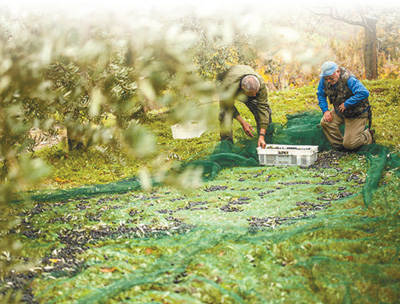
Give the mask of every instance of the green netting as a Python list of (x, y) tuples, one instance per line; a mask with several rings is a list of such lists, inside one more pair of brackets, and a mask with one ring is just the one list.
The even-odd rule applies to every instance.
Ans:
[[(258, 165), (254, 142), (239, 139), (236, 146), (224, 141), (215, 147), (209, 157), (188, 162), (183, 166), (203, 166), (206, 180), (201, 188), (187, 192), (160, 185), (148, 192), (111, 185), (114, 192), (100, 194), (101, 187), (85, 187), (85, 195), (75, 196), (82, 188), (72, 195), (65, 191), (56, 193), (57, 201), (50, 195), (35, 198), (39, 201), (33, 209), (22, 213), (23, 221), (20, 228), (14, 234), (24, 245), (23, 256), (40, 258), (40, 266), (28, 282), (35, 299), (40, 303), (341, 303), (397, 303), (400, 296), (400, 212), (399, 197), (400, 191), (399, 156), (390, 154), (386, 147), (370, 145), (355, 153), (330, 151), (318, 125), (320, 114), (307, 113), (303, 115), (289, 116), (287, 126), (273, 126), (268, 130), (269, 142), (292, 144), (319, 144), (321, 152), (316, 163), (309, 167), (266, 167)], [(21, 277), (9, 277), (7, 283), (21, 282)], [(126, 187), (138, 184), (138, 180), (126, 181)], [(111, 194), (120, 190), (123, 194)]]
[[(266, 142), (274, 144), (299, 145), (315, 145), (319, 147), (319, 151), (331, 150), (331, 146), (324, 134), (319, 124), (322, 116), (319, 112), (306, 112), (301, 114), (287, 115), (287, 124), (284, 126), (276, 124), (271, 124), (267, 131)], [(206, 180), (213, 179), (221, 169), (228, 167), (241, 166), (247, 166), (249, 167), (258, 165), (258, 158), (256, 150), (257, 144), (256, 139), (252, 141), (245, 139), (241, 139), (238, 146), (233, 144), (228, 141), (220, 143), (215, 149), (211, 155), (202, 160), (199, 160), (185, 164), (184, 168), (189, 165), (200, 166), (204, 168), (205, 175)], [(379, 182), (384, 169), (396, 169), (400, 167), (400, 160), (399, 156), (391, 154), (388, 148), (377, 144), (371, 144), (373, 145), (363, 146), (356, 152), (361, 155), (365, 155), (368, 161), (369, 165), (366, 182), (363, 188), (363, 194), (364, 202), (367, 207), (371, 204), (374, 191), (378, 188)]]
[[(322, 116), (319, 112), (312, 111), (291, 115), (287, 115), (287, 124), (283, 125), (271, 123), (266, 133), (266, 142), (274, 144), (301, 145), (315, 145), (319, 146), (319, 151), (331, 150), (331, 147), (324, 134), (319, 124)], [(249, 140), (242, 137), (237, 144), (233, 144), (228, 141), (224, 141), (216, 145), (210, 155), (205, 158), (189, 161), (182, 165), (180, 169), (183, 170), (189, 166), (202, 168), (204, 180), (213, 180), (221, 170), (225, 168), (240, 166), (250, 167), (259, 166), (258, 158), (256, 149), (257, 145), (256, 140)], [(391, 169), (400, 168), (400, 163), (399, 156), (391, 154), (387, 147), (373, 144), (361, 148), (356, 152), (367, 157), (369, 164), (369, 169), (367, 173), (367, 181), (363, 189), (363, 196), (365, 205), (370, 206), (373, 193), (377, 189), (382, 173), (385, 168)], [(130, 178), (103, 185), (94, 185), (66, 190), (53, 191), (49, 193), (45, 193), (30, 195), (31, 199), (35, 201), (48, 201), (61, 200), (79, 197), (111, 193), (120, 193), (140, 189), (140, 181), (136, 178)]]
[(268, 142), (279, 144), (300, 145), (315, 145), (319, 146), (319, 151), (329, 150), (331, 146), (327, 140), (320, 126), (320, 123), (322, 116), (320, 112), (311, 111), (307, 112), (291, 115), (287, 115), (287, 123), (285, 126), (274, 124), (271, 125), (269, 132)]
[(131, 178), (127, 178), (114, 182), (106, 184), (91, 185), (79, 187), (71, 189), (60, 190), (52, 191), (42, 191), (38, 193), (34, 193), (30, 192), (21, 194), (24, 197), (26, 197), (34, 201), (42, 201), (46, 202), (59, 201), (75, 198), (82, 197), (89, 197), (94, 195), (109, 194), (122, 193), (137, 190), (141, 188), (140, 182), (138, 178), (135, 177)]

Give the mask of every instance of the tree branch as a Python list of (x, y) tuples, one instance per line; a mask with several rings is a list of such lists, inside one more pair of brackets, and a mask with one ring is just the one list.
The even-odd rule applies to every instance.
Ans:
[(335, 20), (343, 21), (344, 22), (353, 25), (359, 26), (366, 27), (366, 23), (364, 22), (357, 21), (353, 20), (351, 20), (342, 16), (338, 16), (340, 15), (336, 12), (336, 15), (333, 8), (330, 8), (330, 9), (329, 13), (317, 12), (311, 10), (311, 12), (317, 15), (322, 16), (329, 17)]

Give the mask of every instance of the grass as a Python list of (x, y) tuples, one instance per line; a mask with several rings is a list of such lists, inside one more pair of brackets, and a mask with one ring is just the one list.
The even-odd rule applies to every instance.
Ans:
[[(170, 128), (171, 124), (165, 116), (161, 114), (150, 115), (146, 126), (157, 136), (157, 154), (143, 159), (128, 159), (119, 151), (114, 151), (107, 147), (103, 147), (103, 151), (91, 147), (86, 152), (77, 150), (65, 154), (59, 146), (45, 148), (35, 153), (53, 168), (51, 172), (35, 189), (69, 188), (87, 184), (99, 184), (106, 183), (126, 177), (138, 175), (140, 169), (146, 168), (149, 172), (154, 172), (162, 166), (169, 167), (176, 161), (183, 161), (196, 157), (205, 156), (219, 140), (218, 129), (214, 124), (212, 131), (208, 131), (198, 138), (183, 140), (173, 140)], [(400, 152), (400, 119), (400, 80), (390, 80), (364, 81), (371, 94), (370, 101), (373, 111), (373, 127), (376, 132), (376, 143), (390, 147), (393, 152)], [(296, 89), (289, 89), (280, 91), (270, 92), (269, 100), (272, 111), (272, 118), (275, 123), (286, 124), (286, 115), (309, 110), (319, 111), (316, 95), (316, 86), (309, 86)], [(255, 125), (253, 116), (244, 105), (238, 103), (237, 107), (242, 116), (248, 121)], [(212, 120), (218, 121), (218, 106), (214, 104)], [(234, 125), (235, 134), (241, 133), (241, 126), (235, 120)]]

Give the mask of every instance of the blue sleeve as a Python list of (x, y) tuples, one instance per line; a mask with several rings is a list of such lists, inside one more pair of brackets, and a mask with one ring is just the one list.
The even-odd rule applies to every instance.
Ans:
[(349, 106), (354, 105), (363, 100), (369, 97), (369, 92), (365, 87), (356, 77), (353, 76), (348, 79), (348, 86), (354, 95), (348, 99), (346, 100), (344, 104), (346, 108)]
[(324, 90), (325, 86), (324, 80), (322, 76), (319, 82), (317, 93), (318, 101), (320, 107), (323, 113), (324, 113), (327, 111), (329, 111), (328, 106), (327, 100), (327, 96)]

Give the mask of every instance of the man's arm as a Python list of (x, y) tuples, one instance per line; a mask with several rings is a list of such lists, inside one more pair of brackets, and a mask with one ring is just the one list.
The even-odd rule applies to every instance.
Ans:
[(259, 92), (256, 97), (257, 103), (257, 109), (259, 116), (259, 128), (262, 129), (267, 129), (270, 122), (270, 107), (268, 101), (268, 93), (266, 88), (265, 83), (263, 83)]
[(258, 136), (258, 142), (257, 146), (260, 147), (265, 148), (266, 144), (265, 139), (265, 134), (268, 127), (271, 122), (270, 121), (270, 107), (268, 103), (268, 91), (267, 91), (265, 83), (263, 83), (261, 87), (260, 91), (257, 97), (257, 109), (259, 116), (259, 128), (260, 128)]
[[(235, 117), (235, 118), (241, 125), (244, 131), (248, 136), (253, 137), (252, 131), (253, 132), (255, 131), (253, 127), (247, 122), (239, 115), (240, 116)], [(260, 147), (265, 148), (266, 145), (265, 138), (266, 129), (264, 128), (260, 128), (260, 132), (258, 140), (258, 145), (256, 146)]]
[(349, 88), (352, 92), (354, 95), (345, 101), (344, 104), (345, 108), (347, 108), (350, 106), (355, 105), (361, 101), (369, 97), (369, 92), (365, 87), (356, 77), (353, 76), (349, 78), (347, 83)]
[(324, 120), (328, 122), (331, 122), (333, 119), (332, 115), (329, 110), (327, 101), (327, 97), (325, 91), (324, 92), (325, 84), (323, 77), (321, 77), (318, 87), (317, 92), (317, 96), (320, 108), (324, 115)]
[(317, 96), (319, 105), (323, 113), (324, 113), (327, 111), (329, 111), (328, 106), (327, 100), (327, 96), (324, 90), (325, 88), (325, 83), (323, 77), (320, 78), (322, 79), (320, 79), (317, 91)]

